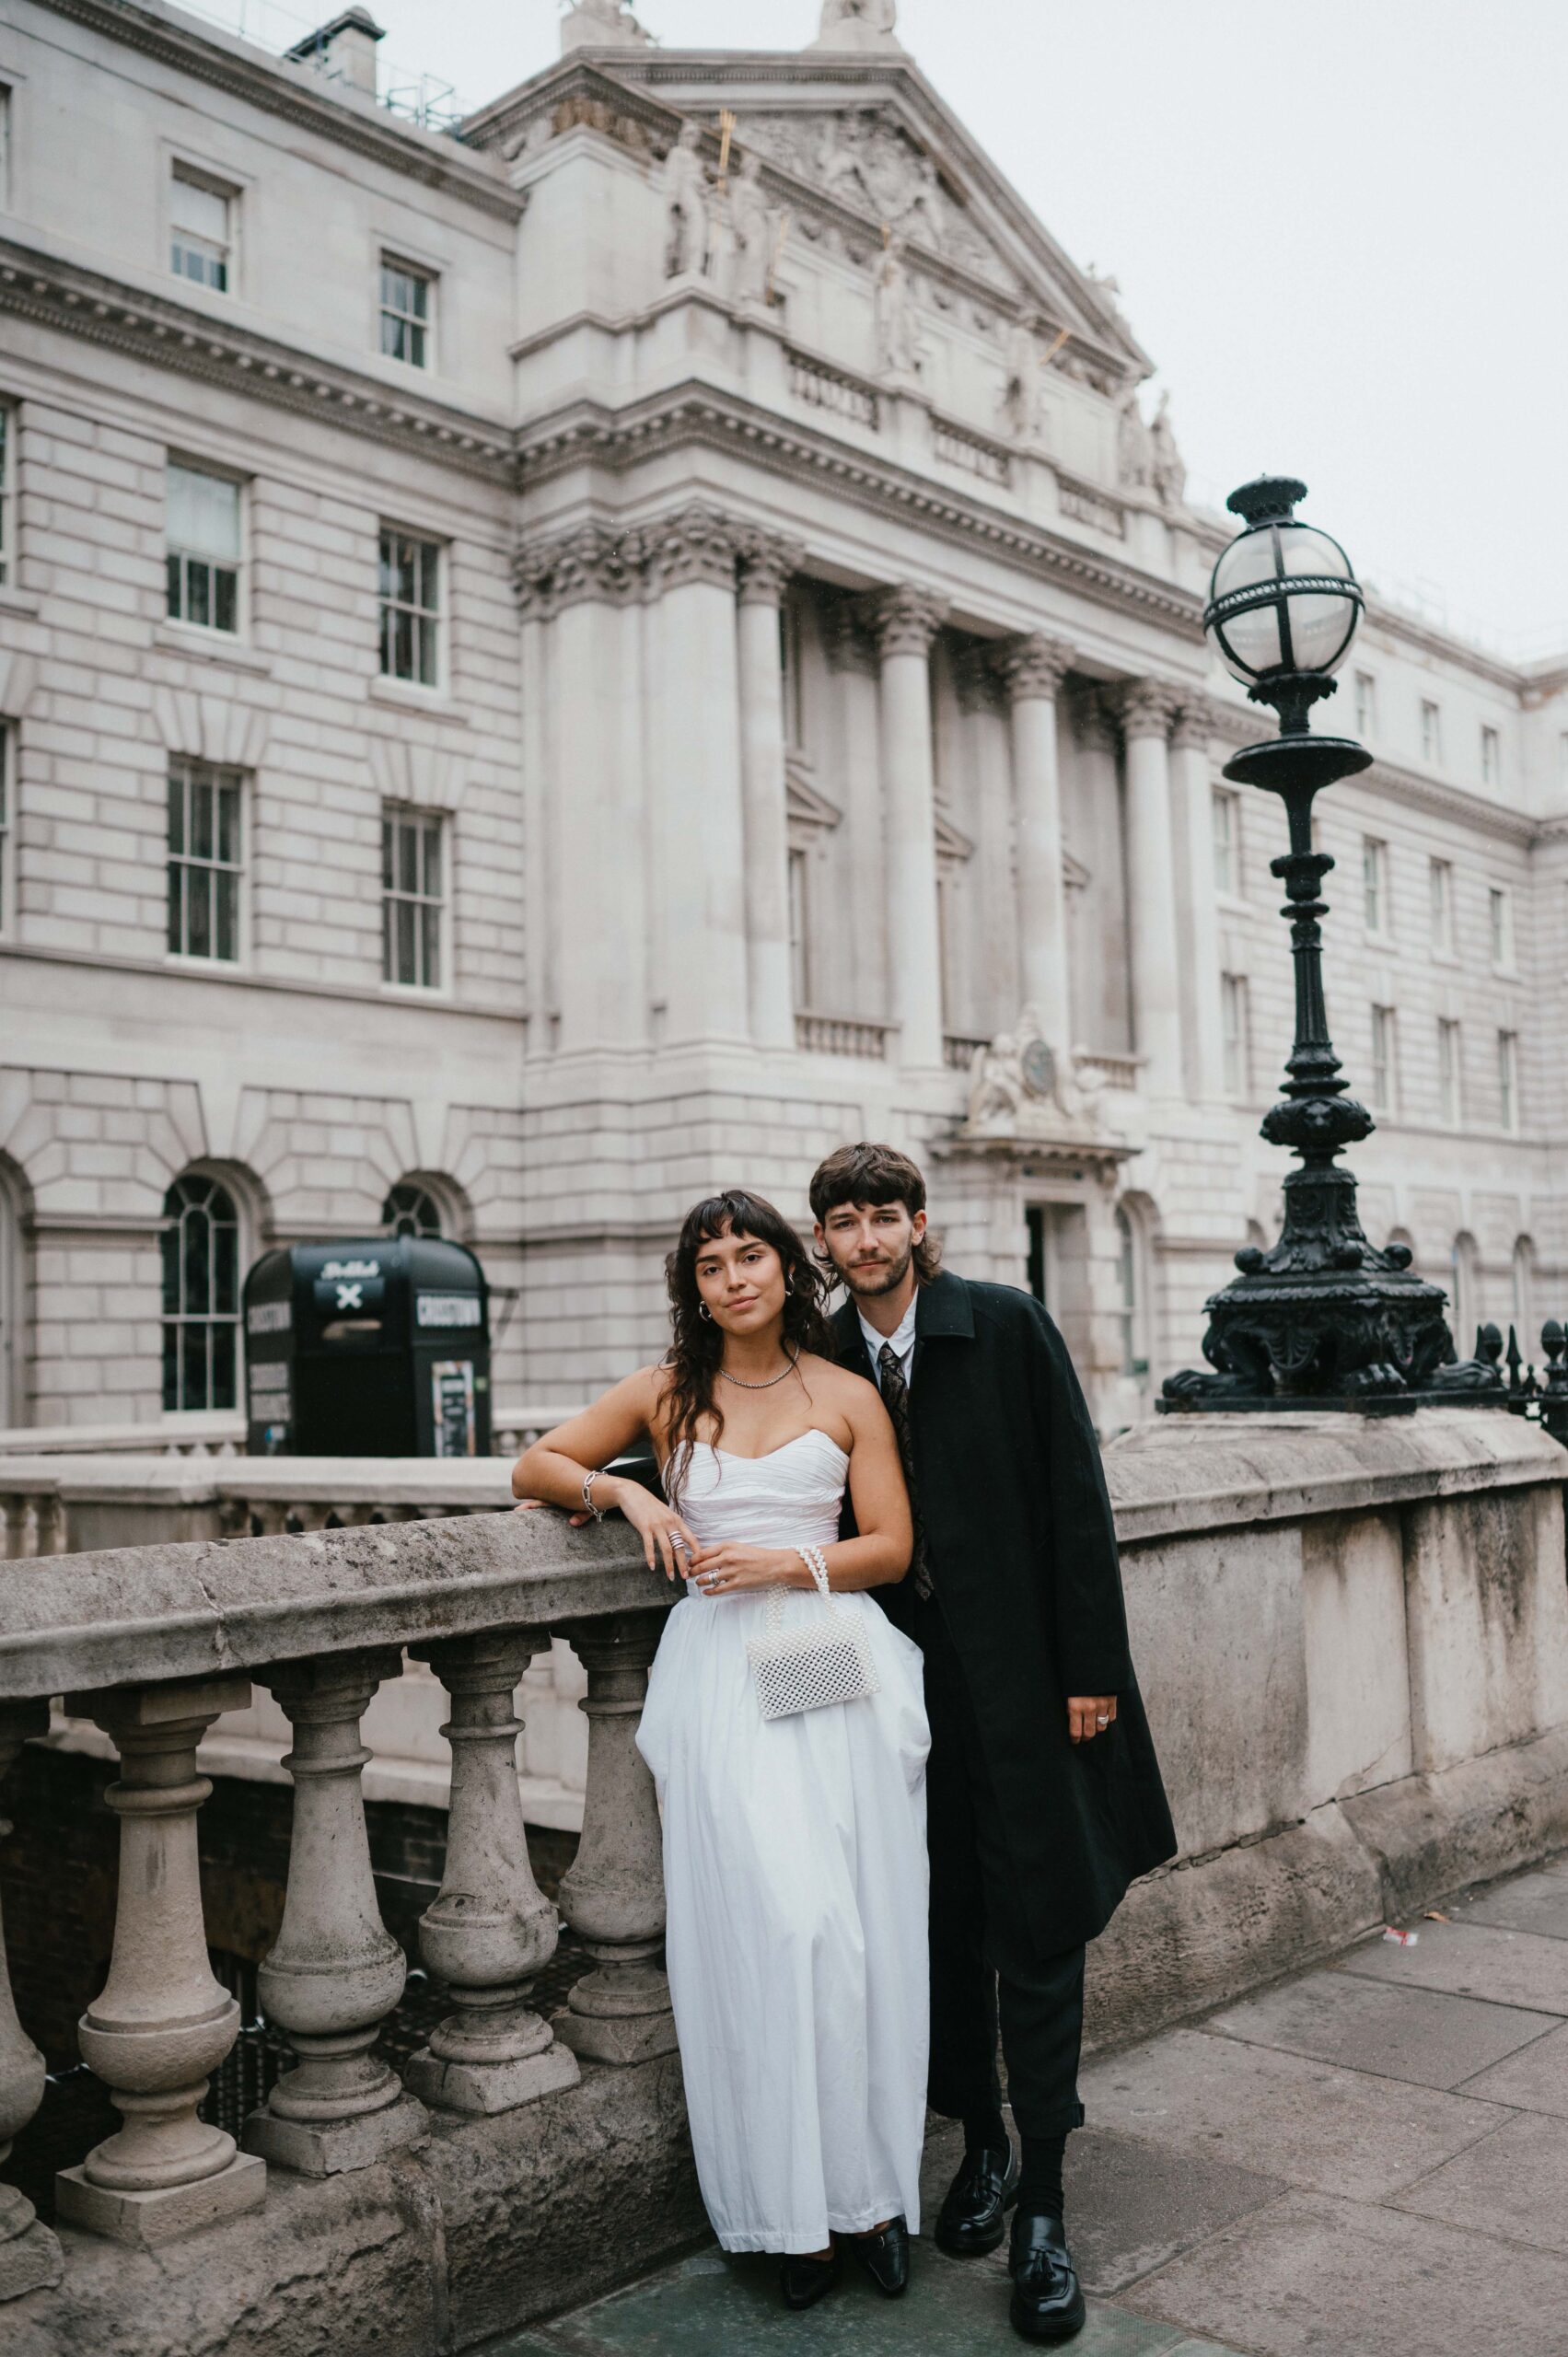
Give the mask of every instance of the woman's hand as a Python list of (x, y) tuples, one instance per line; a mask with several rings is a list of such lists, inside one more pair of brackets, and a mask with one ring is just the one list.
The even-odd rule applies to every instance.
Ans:
[(1111, 1695), (1098, 1697), (1072, 1697), (1067, 1701), (1070, 1738), (1074, 1744), (1091, 1741), (1115, 1722), (1117, 1715), (1117, 1698)]
[[(699, 1546), (694, 1535), (678, 1514), (636, 1480), (615, 1479), (612, 1494), (605, 1497), (603, 1478), (596, 1487), (596, 1502), (620, 1512), (637, 1532), (642, 1541), (645, 1562), (650, 1569), (661, 1562), (668, 1580), (686, 1576), (687, 1565)], [(687, 1550), (687, 1562), (678, 1562), (678, 1549)]]
[(811, 1583), (799, 1556), (794, 1549), (757, 1548), (728, 1542), (699, 1550), (693, 1557), (691, 1573), (702, 1593), (716, 1596), (784, 1585), (801, 1586)]

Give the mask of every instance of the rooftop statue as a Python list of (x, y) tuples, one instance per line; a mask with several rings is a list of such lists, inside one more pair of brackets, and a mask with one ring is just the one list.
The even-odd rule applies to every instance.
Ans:
[(563, 52), (581, 46), (615, 46), (648, 45), (651, 38), (637, 22), (625, 0), (575, 0), (562, 23), (562, 48)]
[(700, 149), (701, 129), (695, 122), (683, 123), (677, 144), (668, 150), (663, 180), (667, 222), (665, 269), (668, 277), (702, 273), (707, 260), (710, 238), (710, 190)]
[(894, 36), (897, 13), (896, 0), (823, 0), (819, 39), (811, 47), (867, 50), (900, 47)]

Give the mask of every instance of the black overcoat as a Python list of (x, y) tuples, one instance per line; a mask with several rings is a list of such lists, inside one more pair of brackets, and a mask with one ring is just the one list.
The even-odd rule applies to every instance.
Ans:
[[(913, 1474), (933, 1583), (968, 1683), (1028, 1921), (1043, 1954), (1060, 1954), (1101, 1932), (1132, 1880), (1176, 1853), (1174, 1829), (1130, 1654), (1114, 1527), (1096, 1434), (1064, 1343), (1044, 1308), (1024, 1292), (943, 1273), (919, 1290), (911, 1393)], [(1065, 1698), (1115, 1693), (1119, 1716), (1106, 1734), (1077, 1747), (1068, 1737)], [(853, 1300), (833, 1319), (842, 1362), (874, 1376)], [(912, 1635), (913, 1588), (909, 1582), (873, 1591), (891, 1620)]]

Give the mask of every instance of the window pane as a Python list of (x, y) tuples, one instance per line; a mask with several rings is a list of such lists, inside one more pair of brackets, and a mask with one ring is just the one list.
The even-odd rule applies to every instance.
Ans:
[(220, 784), (217, 790), (218, 834), (217, 855), (222, 862), (238, 865), (239, 857), (239, 804), (238, 788), (231, 784)]
[(402, 536), (397, 536), (394, 540), (394, 574), (395, 594), (400, 602), (405, 605), (417, 603), (418, 549), (416, 543)]
[(439, 825), (432, 823), (423, 830), (424, 853), (424, 891), (432, 899), (440, 899), (442, 889), (441, 870), (441, 830)]
[(410, 365), (421, 368), (425, 366), (425, 328), (416, 324), (409, 327), (406, 331), (406, 349), (403, 355)]
[(387, 899), (383, 904), (383, 980), (389, 982), (396, 981), (394, 933), (396, 902)]
[(384, 529), (380, 534), (378, 551), (378, 586), (380, 598), (385, 600), (392, 597), (394, 586), (394, 535)]
[(184, 782), (182, 776), (171, 773), (168, 780), (168, 847), (171, 853), (178, 853), (184, 849)]
[(412, 903), (402, 900), (395, 904), (396, 942), (396, 981), (403, 984), (413, 983), (417, 979), (414, 963), (414, 910)]
[(221, 1315), (234, 1315), (238, 1307), (238, 1231), (234, 1224), (221, 1220), (214, 1223), (212, 1233), (213, 1258), (211, 1306)]
[(236, 1324), (223, 1321), (211, 1329), (212, 1351), (211, 1403), (215, 1410), (233, 1410), (237, 1402), (236, 1364)]
[(402, 679), (412, 679), (414, 675), (413, 650), (413, 619), (407, 608), (397, 608), (393, 613), (393, 658), (391, 668), (394, 676)]
[(196, 958), (213, 955), (211, 914), (212, 871), (207, 868), (189, 867), (185, 869), (187, 901), (187, 953)]
[(440, 982), (439, 950), (439, 909), (426, 902), (420, 911), (423, 931), (423, 980), (427, 987), (437, 988)]
[(240, 489), (234, 482), (170, 461), (168, 470), (168, 530), (170, 544), (175, 548), (237, 563), (240, 554)]
[(226, 196), (185, 178), (177, 170), (173, 178), (170, 203), (170, 218), (175, 226), (188, 229), (220, 245), (227, 243), (229, 205)]
[(171, 954), (180, 954), (183, 949), (183, 880), (185, 872), (182, 865), (171, 860), (168, 871), (168, 947)]
[(402, 321), (384, 309), (380, 320), (380, 348), (383, 355), (400, 359), (403, 358), (402, 344), (404, 330)]
[(180, 1233), (177, 1225), (172, 1223), (164, 1229), (160, 1238), (162, 1271), (162, 1306), (165, 1314), (171, 1316), (178, 1312), (180, 1306)]
[(177, 554), (170, 552), (166, 559), (167, 594), (167, 611), (169, 618), (180, 619), (182, 613), (182, 561)]
[(211, 575), (209, 567), (201, 561), (188, 560), (185, 566), (187, 607), (185, 619), (203, 627), (210, 625), (209, 591)]
[(232, 961), (238, 958), (238, 877), (233, 874), (217, 872), (214, 879), (216, 907), (215, 956)]
[(384, 889), (390, 889), (394, 881), (393, 853), (394, 834), (393, 822), (384, 815), (382, 822), (382, 864)]
[(421, 684), (435, 686), (437, 680), (436, 661), (436, 625), (433, 620), (422, 619), (418, 623), (419, 668), (418, 679)]
[(398, 820), (398, 884), (401, 890), (409, 894), (416, 893), (419, 888), (418, 866), (418, 830), (409, 820)]
[(215, 622), (217, 629), (232, 633), (237, 631), (237, 598), (238, 577), (235, 572), (226, 568), (215, 569)]
[(209, 781), (192, 780), (191, 792), (192, 812), (192, 853), (197, 859), (211, 860), (214, 851), (213, 809), (214, 790)]

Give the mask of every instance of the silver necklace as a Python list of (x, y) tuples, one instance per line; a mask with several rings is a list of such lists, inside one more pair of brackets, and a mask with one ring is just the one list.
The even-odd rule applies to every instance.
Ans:
[(726, 1379), (740, 1387), (758, 1389), (774, 1387), (795, 1371), (797, 1362), (797, 1357), (792, 1358), (779, 1376), (758, 1382), (749, 1381), (733, 1375), (727, 1369), (721, 1365), (717, 1371)]

